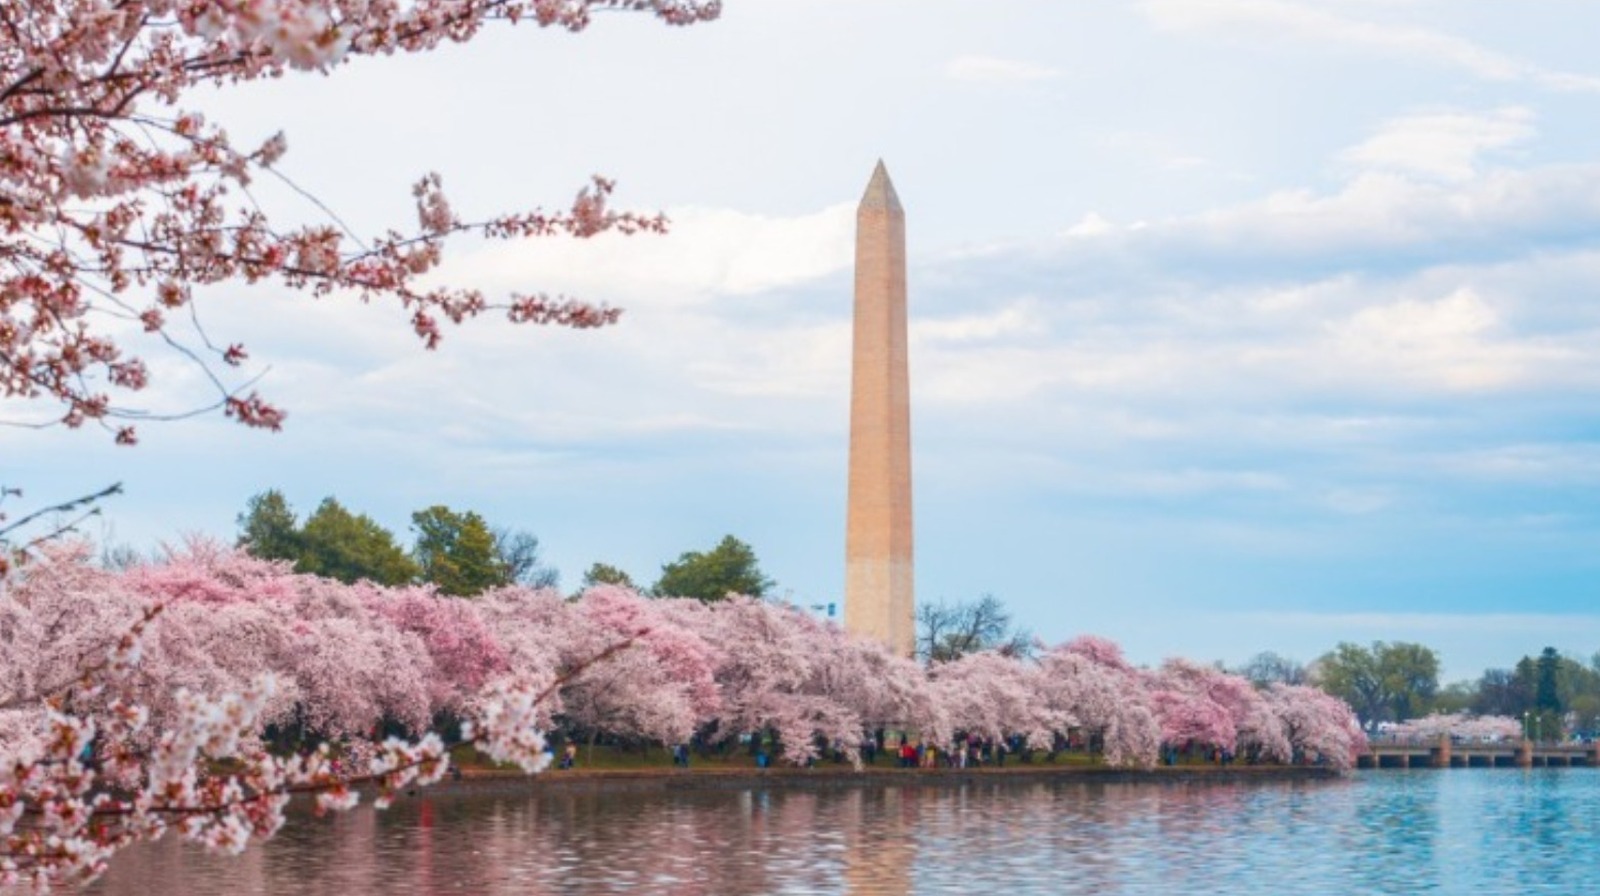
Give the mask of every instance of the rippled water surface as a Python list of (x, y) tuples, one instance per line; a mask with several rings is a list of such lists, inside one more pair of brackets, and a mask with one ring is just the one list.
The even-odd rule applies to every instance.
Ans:
[(524, 790), (443, 793), (375, 813), (368, 809), (333, 819), (295, 818), (273, 842), (237, 858), (214, 858), (173, 840), (147, 845), (120, 856), (109, 875), (92, 890), (105, 894), (282, 894), (344, 896), (453, 893), (518, 894), (704, 893), (709, 894), (1082, 894), (1587, 893), (1600, 875), (1600, 770), (1582, 769), (1381, 771), (1332, 782), (1216, 784), (1032, 782), (854, 789), (582, 795), (537, 794)]

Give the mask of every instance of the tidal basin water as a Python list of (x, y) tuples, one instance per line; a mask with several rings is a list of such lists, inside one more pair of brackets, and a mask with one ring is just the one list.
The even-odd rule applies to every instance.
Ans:
[(1114, 784), (1062, 781), (841, 789), (543, 795), (520, 788), (444, 793), (407, 801), (382, 814), (366, 809), (333, 819), (294, 818), (275, 841), (235, 858), (211, 857), (173, 839), (124, 853), (93, 892), (105, 894), (281, 894), (347, 896), (460, 893), (483, 894), (1085, 894), (1588, 893), (1600, 882), (1600, 770), (1581, 769), (1364, 771), (1342, 781)]

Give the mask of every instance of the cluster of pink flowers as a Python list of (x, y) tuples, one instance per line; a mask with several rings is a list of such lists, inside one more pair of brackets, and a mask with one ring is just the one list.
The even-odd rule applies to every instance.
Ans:
[[(449, 237), (469, 233), (496, 239), (664, 230), (663, 217), (613, 211), (607, 203), (613, 184), (597, 177), (565, 210), (518, 212), (467, 222), (455, 215), (434, 173), (416, 184), (417, 227), (391, 229), (363, 242), (318, 210), (310, 223), (270, 219), (245, 193), (254, 176), (275, 176), (288, 144), (280, 133), (253, 147), (237, 147), (221, 126), (182, 106), (190, 90), (275, 77), (293, 69), (328, 71), (359, 57), (424, 52), (445, 43), (469, 41), (493, 20), (581, 31), (597, 9), (638, 10), (675, 26), (709, 20), (720, 14), (720, 0), (121, 0), (0, 0), (0, 20), (9, 24), (0, 46), (0, 293), (0, 398), (20, 398), (57, 406), (32, 423), (100, 423), (125, 445), (137, 441), (130, 420), (162, 415), (127, 406), (128, 394), (146, 388), (151, 371), (131, 347), (177, 345), (182, 356), (201, 360), (219, 391), (214, 404), (245, 425), (276, 429), (285, 413), (257, 394), (225, 384), (208, 362), (237, 366), (246, 358), (244, 347), (168, 326), (174, 315), (193, 322), (197, 299), (214, 283), (264, 281), (319, 296), (334, 294), (396, 302), (410, 313), (412, 328), (429, 348), (440, 340), (440, 326), (501, 308), (512, 322), (592, 327), (616, 321), (617, 310), (537, 293), (490, 298), (475, 290), (425, 286)], [(147, 339), (126, 331), (120, 321), (138, 321)]]
[[(92, 877), (117, 848), (172, 828), (215, 849), (236, 850), (276, 830), (292, 793), (315, 793), (320, 811), (354, 806), (357, 784), (376, 784), (382, 805), (397, 788), (437, 780), (450, 766), (446, 745), (432, 732), (412, 741), (373, 735), (381, 719), (424, 733), (441, 711), (462, 720), (463, 740), (496, 759), (538, 772), (549, 760), (544, 733), (554, 726), (669, 744), (771, 731), (789, 762), (805, 762), (827, 747), (854, 755), (876, 728), (908, 731), (938, 743), (960, 733), (999, 741), (1021, 736), (1046, 748), (1071, 735), (1093, 741), (1109, 764), (1150, 766), (1164, 745), (1195, 744), (1281, 762), (1313, 760), (1348, 768), (1365, 742), (1347, 706), (1315, 689), (1280, 686), (1261, 692), (1237, 676), (1177, 659), (1151, 670), (1130, 666), (1112, 642), (1085, 636), (1045, 652), (1036, 661), (980, 652), (928, 668), (792, 607), (740, 597), (717, 603), (646, 598), (625, 589), (600, 586), (571, 601), (552, 591), (509, 587), (468, 599), (439, 596), (429, 588), (344, 585), (214, 545), (196, 542), (164, 562), (113, 572), (94, 566), (83, 547), (52, 548), (2, 585), (0, 601), (0, 879)], [(324, 743), (306, 755), (274, 755), (260, 737), (267, 726), (294, 723), (316, 732)]]
[(1487, 741), (1516, 740), (1525, 737), (1524, 723), (1517, 719), (1505, 716), (1479, 716), (1463, 713), (1436, 713), (1389, 726), (1383, 730), (1386, 736), (1403, 741), (1434, 741), (1442, 737), (1470, 741)]

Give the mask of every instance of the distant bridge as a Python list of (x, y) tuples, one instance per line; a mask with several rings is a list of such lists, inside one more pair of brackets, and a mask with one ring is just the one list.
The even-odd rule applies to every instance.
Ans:
[(1403, 740), (1375, 739), (1369, 743), (1369, 750), (1358, 758), (1358, 768), (1414, 768), (1567, 767), (1573, 766), (1600, 767), (1600, 743), (1538, 743), (1528, 740), (1490, 743), (1476, 742), (1454, 742), (1447, 736), (1434, 740)]

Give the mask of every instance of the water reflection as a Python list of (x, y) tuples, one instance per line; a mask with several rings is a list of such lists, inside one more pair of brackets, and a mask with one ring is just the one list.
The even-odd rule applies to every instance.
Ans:
[(210, 857), (174, 841), (148, 845), (125, 854), (94, 891), (103, 894), (410, 894), (853, 894), (1034, 893), (1071, 894), (1417, 892), (1585, 892), (1589, 875), (1584, 861), (1600, 843), (1600, 774), (1591, 769), (1374, 772), (1341, 782), (1260, 784), (975, 783), (962, 786), (596, 795), (537, 794), (523, 787), (435, 794), (378, 814), (365, 810), (331, 819), (296, 818), (274, 842), (234, 859)]
[[(843, 793), (839, 802), (845, 810), (838, 819), (841, 828), (846, 831), (843, 870), (844, 892), (856, 896), (880, 896), (912, 892), (912, 871), (917, 852), (916, 839), (924, 789), (872, 788)], [(828, 892), (824, 888), (811, 892)]]

